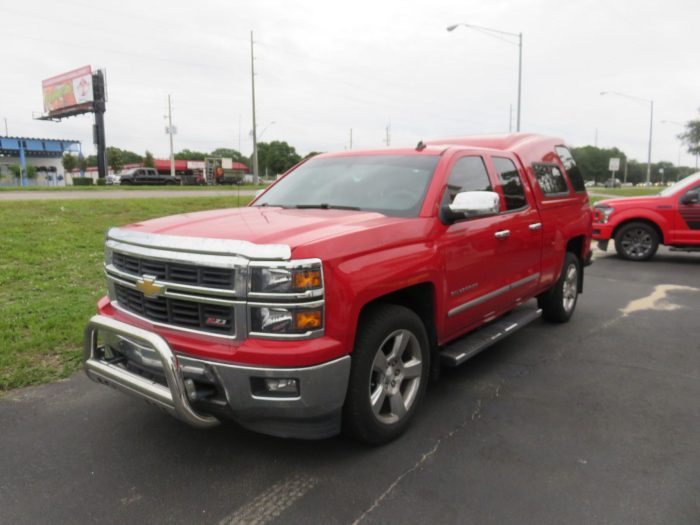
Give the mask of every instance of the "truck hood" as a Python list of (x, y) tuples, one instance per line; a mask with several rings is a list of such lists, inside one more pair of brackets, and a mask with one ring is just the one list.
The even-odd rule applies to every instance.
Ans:
[[(383, 242), (398, 241), (388, 234), (389, 229), (395, 236), (397, 228), (390, 225), (401, 226), (412, 219), (388, 217), (379, 213), (369, 212), (323, 209), (286, 209), (275, 207), (245, 207), (183, 214), (146, 221), (129, 225), (124, 228), (149, 233), (179, 236), (248, 241), (257, 244), (287, 244), (291, 249), (329, 239), (375, 229), (387, 230), (387, 234), (374, 237), (380, 237)], [(403, 231), (407, 228), (398, 228)]]
[(659, 204), (662, 197), (658, 196), (642, 196), (638, 197), (630, 197), (609, 199), (596, 202), (595, 206), (610, 206), (617, 209), (638, 208), (654, 208)]

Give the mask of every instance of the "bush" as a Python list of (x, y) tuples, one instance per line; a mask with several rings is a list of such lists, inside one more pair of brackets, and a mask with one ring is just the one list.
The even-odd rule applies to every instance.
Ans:
[(105, 186), (106, 184), (106, 179), (102, 178), (98, 178), (97, 181), (97, 186)]
[(73, 185), (76, 186), (92, 186), (93, 182), (92, 178), (74, 178), (73, 181)]

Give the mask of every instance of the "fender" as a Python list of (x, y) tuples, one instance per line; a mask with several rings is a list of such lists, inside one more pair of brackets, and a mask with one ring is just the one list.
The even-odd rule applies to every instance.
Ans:
[(654, 210), (642, 208), (633, 208), (633, 209), (617, 211), (612, 214), (608, 223), (615, 231), (622, 223), (634, 220), (644, 220), (652, 222), (658, 226), (662, 234), (661, 242), (664, 243), (668, 236), (671, 226), (666, 218), (661, 214)]

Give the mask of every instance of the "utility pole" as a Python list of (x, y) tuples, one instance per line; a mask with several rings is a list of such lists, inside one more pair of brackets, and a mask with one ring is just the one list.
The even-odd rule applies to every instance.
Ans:
[(172, 113), (171, 108), (171, 96), (169, 93), (168, 98), (168, 128), (170, 147), (170, 173), (171, 177), (175, 176), (174, 158), (173, 135)]
[(353, 132), (352, 128), (350, 128), (349, 133), (349, 150), (352, 150), (353, 144)]
[(512, 128), (513, 110), (513, 106), (511, 103), (509, 106), (509, 133), (512, 133)]
[(239, 154), (241, 151), (241, 119), (242, 117), (239, 113), (239, 117), (238, 136), (238, 148)]
[(4, 117), (5, 131), (5, 136), (9, 136), (8, 130), (7, 119), (8, 118)]
[(391, 140), (390, 137), (390, 130), (391, 126), (390, 124), (386, 126), (386, 140), (385, 138), (386, 146), (389, 147), (390, 147)]
[(251, 50), (251, 74), (252, 96), (252, 119), (253, 141), (253, 157), (252, 161), (253, 167), (253, 184), (257, 186), (259, 182), (258, 169), (258, 158), (257, 141), (256, 118), (255, 86), (254, 57), (254, 48), (253, 31), (251, 30), (250, 38)]

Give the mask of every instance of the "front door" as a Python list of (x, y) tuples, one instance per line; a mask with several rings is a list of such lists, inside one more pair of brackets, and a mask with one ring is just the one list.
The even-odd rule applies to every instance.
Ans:
[[(500, 216), (460, 220), (448, 226), (442, 237), (438, 248), (443, 257), (445, 267), (446, 291), (446, 312), (445, 325), (447, 338), (453, 338), (481, 324), (488, 315), (502, 307), (507, 261), (497, 256), (496, 250), (501, 246), (495, 236), (501, 221)], [(463, 154), (451, 160), (446, 191), (442, 200), (442, 206), (451, 203), (459, 192), (468, 191), (493, 191), (494, 182), (487, 171), (484, 156)]]
[(700, 245), (700, 203), (688, 204), (681, 203), (683, 196), (689, 191), (693, 191), (700, 192), (700, 184), (696, 184), (690, 188), (679, 193), (675, 204), (677, 212), (674, 215), (674, 231), (672, 237), (672, 243), (678, 245)]

